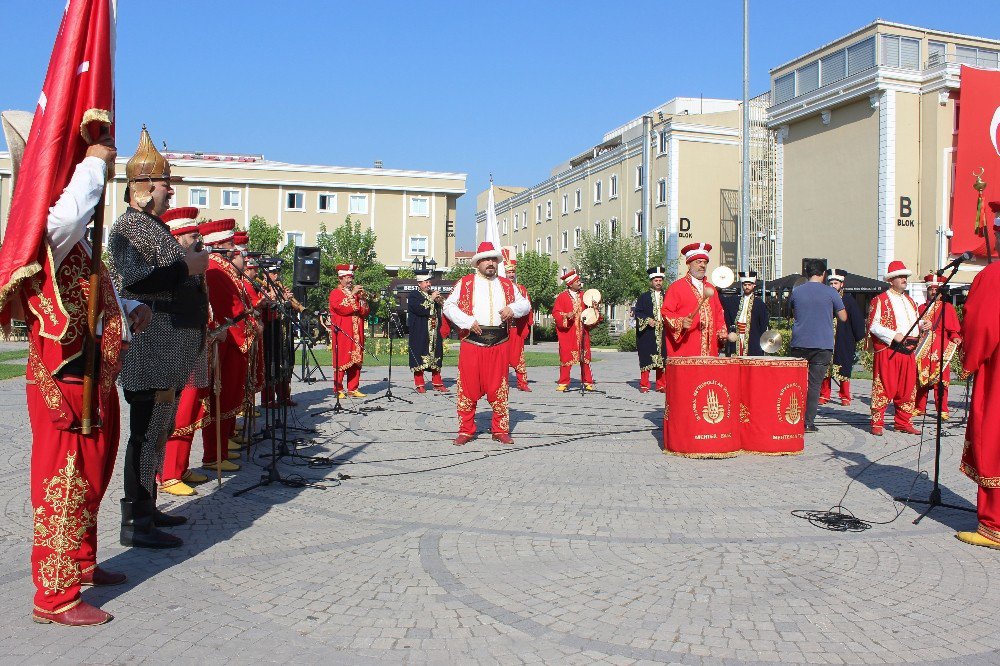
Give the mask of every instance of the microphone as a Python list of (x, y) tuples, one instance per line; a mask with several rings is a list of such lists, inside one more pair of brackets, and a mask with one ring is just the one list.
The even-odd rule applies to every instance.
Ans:
[[(208, 245), (207, 250), (212, 253), (227, 254), (237, 251), (234, 249), (215, 248)], [(193, 244), (192, 249), (196, 252), (203, 252), (206, 248), (203, 240), (199, 239)]]
[(945, 266), (936, 272), (936, 276), (941, 276), (950, 269), (957, 269), (958, 266), (964, 262), (972, 259), (972, 252), (964, 252), (958, 256)]

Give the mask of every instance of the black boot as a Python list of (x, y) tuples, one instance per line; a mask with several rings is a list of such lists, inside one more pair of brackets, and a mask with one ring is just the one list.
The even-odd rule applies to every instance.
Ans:
[(171, 515), (161, 511), (155, 506), (155, 500), (154, 500), (152, 513), (153, 523), (155, 527), (175, 527), (186, 523), (188, 519), (186, 516)]
[(121, 545), (141, 548), (162, 549), (182, 546), (183, 541), (179, 538), (157, 529), (153, 523), (153, 501), (131, 502), (122, 498), (122, 521), (120, 539)]

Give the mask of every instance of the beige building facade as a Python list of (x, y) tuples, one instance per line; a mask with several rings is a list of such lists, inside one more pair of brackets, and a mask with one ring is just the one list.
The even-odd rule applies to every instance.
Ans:
[[(917, 278), (951, 261), (948, 246), (952, 189), (958, 186), (958, 195), (973, 196), (971, 175), (955, 183), (953, 160), (957, 125), (955, 98), (962, 64), (991, 69), (1000, 68), (1000, 41), (954, 34), (881, 21), (876, 22), (771, 70), (771, 105), (767, 111), (767, 126), (776, 133), (776, 182), (777, 254), (786, 274), (800, 271), (802, 257), (827, 258), (829, 265), (880, 279), (892, 259), (903, 260)], [(980, 267), (972, 264), (955, 279), (968, 283)]]
[[(515, 256), (531, 250), (551, 255), (562, 267), (574, 267), (574, 254), (586, 232), (636, 235), (667, 245), (667, 257), (678, 257), (680, 246), (693, 241), (709, 242), (719, 249), (716, 259), (735, 267), (736, 239), (735, 231), (740, 177), (740, 105), (732, 100), (676, 98), (605, 134), (600, 143), (552, 169), (549, 179), (529, 187), (494, 186), (496, 212), (502, 242)], [(477, 197), (476, 233), (477, 243), (485, 238), (487, 191)], [(643, 172), (644, 135), (649, 137), (648, 174)], [(648, 209), (648, 223), (643, 212)]]
[[(252, 217), (258, 215), (282, 228), (284, 244), (315, 245), (322, 224), (331, 230), (342, 224), (348, 215), (376, 233), (378, 259), (390, 268), (409, 267), (415, 257), (433, 258), (444, 269), (454, 264), (456, 209), (457, 200), (466, 192), (466, 174), (374, 168), (302, 165), (265, 160), (262, 156), (166, 151), (165, 155), (183, 181), (175, 187), (174, 206), (198, 206), (203, 217), (211, 219), (235, 218), (239, 227), (246, 229)], [(11, 197), (10, 162), (8, 153), (0, 153), (0, 239), (5, 233)], [(121, 158), (106, 198), (107, 213), (113, 220), (124, 210), (125, 158)]]

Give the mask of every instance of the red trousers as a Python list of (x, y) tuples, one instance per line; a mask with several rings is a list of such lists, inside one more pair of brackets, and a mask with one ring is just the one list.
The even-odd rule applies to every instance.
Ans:
[[(433, 386), (443, 386), (443, 381), (440, 370), (431, 371), (431, 381)], [(425, 386), (424, 371), (414, 372), (414, 381), (416, 387), (421, 388)]]
[[(565, 364), (560, 366), (560, 372), (558, 382), (561, 385), (568, 385), (570, 381), (571, 368), (575, 366), (576, 364), (567, 365)], [(591, 370), (590, 363), (584, 361), (581, 372), (583, 384), (593, 384), (594, 382)]]
[[(39, 611), (61, 613), (80, 603), (80, 576), (96, 567), (97, 534), (96, 525), (99, 507), (113, 473), (119, 443), (120, 429), (119, 401), (117, 391), (111, 391), (107, 404), (101, 405), (101, 428), (90, 436), (56, 429), (53, 425), (43, 397), (36, 384), (30, 382), (26, 387), (28, 416), (32, 431), (31, 469), (30, 474), (31, 499), (34, 512), (34, 537), (31, 558), (32, 575), (36, 588), (34, 604)], [(82, 407), (82, 384), (57, 381), (58, 385), (72, 411), (79, 415)]]
[(459, 432), (463, 434), (474, 435), (476, 431), (475, 416), (477, 403), (484, 394), (493, 409), (492, 430), (494, 434), (509, 432), (508, 392), (509, 388), (507, 379), (508, 369), (508, 350), (506, 344), (501, 344), (490, 347), (483, 347), (462, 341), (459, 356), (457, 390), (457, 410), (460, 423)]
[(916, 366), (913, 356), (886, 350), (875, 353), (872, 391), (871, 396), (871, 422), (873, 427), (883, 427), (885, 410), (890, 403), (895, 405), (894, 427), (912, 427), (912, 419), (916, 411), (915, 405), (916, 397)]
[(345, 371), (347, 377), (347, 391), (356, 391), (359, 387), (361, 364), (357, 364), (347, 368), (346, 371), (334, 369), (334, 389), (337, 391), (344, 391), (344, 377)]
[(509, 366), (514, 369), (518, 387), (525, 389), (528, 385), (526, 371), (526, 364), (524, 352), (525, 342), (525, 338), (521, 337), (513, 328), (508, 342), (509, 350)]
[[(839, 382), (839, 397), (843, 405), (849, 405), (851, 401), (850, 380), (846, 379)], [(824, 403), (829, 401), (831, 396), (832, 382), (832, 378), (828, 376), (822, 381), (820, 392), (820, 402)]]
[(981, 486), (978, 489), (977, 507), (978, 523), (978, 531), (981, 535), (1000, 543), (1000, 488), (985, 488)]
[[(949, 411), (948, 406), (948, 392), (950, 380), (950, 365), (943, 370), (943, 385), (938, 389), (937, 381), (933, 385), (935, 406), (946, 415)], [(918, 413), (923, 413), (927, 411), (928, 395), (931, 391), (931, 386), (924, 387), (918, 386), (916, 393), (916, 409)]]
[[(181, 480), (184, 474), (188, 471), (191, 446), (195, 431), (201, 429), (207, 421), (209, 428), (214, 429), (214, 424), (206, 407), (210, 405), (208, 388), (187, 387), (179, 393), (178, 407), (175, 419), (175, 429), (166, 443), (161, 477), (161, 481)], [(216, 457), (213, 450), (212, 459)]]
[[(656, 390), (661, 391), (665, 389), (665, 383), (664, 368), (655, 368), (655, 384)], [(650, 370), (640, 370), (640, 389), (650, 389)]]

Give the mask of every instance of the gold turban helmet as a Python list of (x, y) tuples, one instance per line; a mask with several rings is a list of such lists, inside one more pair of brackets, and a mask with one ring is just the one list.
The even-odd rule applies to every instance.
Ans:
[(143, 124), (137, 150), (126, 164), (126, 177), (129, 186), (126, 191), (126, 201), (128, 197), (128, 192), (131, 191), (138, 205), (143, 206), (151, 199), (147, 191), (139, 188), (132, 189), (139, 181), (166, 180), (171, 183), (183, 180), (178, 176), (170, 176), (170, 164), (156, 148), (145, 126)]

